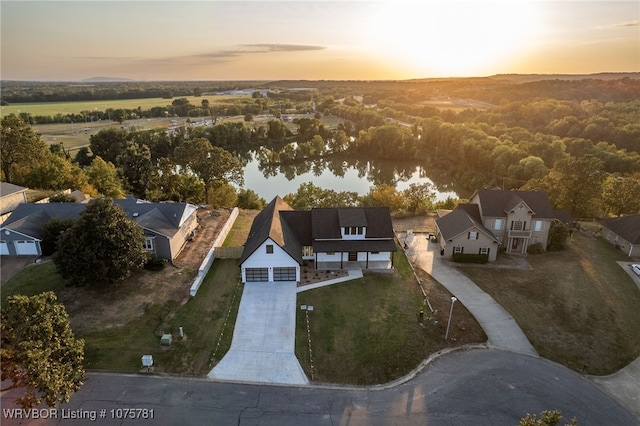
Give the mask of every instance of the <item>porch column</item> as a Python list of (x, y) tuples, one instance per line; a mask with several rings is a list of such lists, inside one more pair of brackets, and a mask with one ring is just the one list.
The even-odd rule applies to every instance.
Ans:
[(364, 269), (370, 269), (368, 268), (369, 266), (369, 253), (367, 250), (366, 255), (366, 268)]
[(343, 262), (344, 252), (341, 251), (340, 253), (341, 255), (340, 264), (340, 266), (341, 264), (340, 269), (343, 269)]

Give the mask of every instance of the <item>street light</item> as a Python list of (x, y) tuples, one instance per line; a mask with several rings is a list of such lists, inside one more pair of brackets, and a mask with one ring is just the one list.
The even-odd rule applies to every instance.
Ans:
[(454, 304), (457, 300), (457, 298), (452, 296), (451, 299), (451, 305), (446, 332), (445, 336), (445, 340), (447, 340), (451, 321), (453, 308)]

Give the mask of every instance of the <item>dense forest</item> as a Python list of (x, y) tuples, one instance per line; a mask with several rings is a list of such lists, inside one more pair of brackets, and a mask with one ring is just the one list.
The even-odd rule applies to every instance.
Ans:
[[(44, 154), (36, 134), (27, 137), (40, 147), (28, 157), (11, 156), (12, 139), (4, 139), (11, 119), (3, 118), (2, 167), (5, 180), (30, 186), (56, 188), (72, 185), (116, 197), (127, 191), (148, 199), (178, 199), (228, 205), (249, 199), (260, 204), (250, 188), (237, 192), (231, 184), (242, 185), (241, 166), (250, 158), (259, 158), (263, 172), (292, 174), (299, 170), (331, 168), (335, 173), (350, 164), (362, 165), (377, 160), (411, 161), (434, 171), (436, 186), (462, 188), (465, 194), (479, 188), (496, 186), (507, 189), (538, 189), (547, 191), (555, 207), (569, 210), (577, 217), (640, 213), (640, 77), (634, 75), (600, 75), (587, 78), (546, 79), (532, 76), (498, 76), (485, 78), (366, 82), (361, 81), (229, 82), (140, 83), (132, 82), (79, 84), (3, 82), (2, 103), (66, 100), (115, 99), (158, 97), (167, 98), (167, 109), (93, 111), (103, 119), (122, 121), (132, 116), (153, 117), (169, 114), (185, 117), (213, 116), (211, 126), (185, 127), (174, 130), (131, 131), (119, 129), (106, 129), (91, 137), (91, 143), (73, 158), (54, 145)], [(394, 193), (382, 178), (370, 194), (357, 200), (351, 193), (316, 196), (344, 204), (393, 204), (395, 209), (417, 213), (433, 207), (430, 188), (412, 188), (413, 192)], [(237, 102), (211, 104), (204, 98), (197, 106), (182, 98), (239, 89), (256, 90), (250, 98)], [(245, 115), (244, 123), (216, 123), (215, 116)], [(24, 132), (32, 131), (28, 124), (47, 122), (47, 117), (14, 117), (25, 123)], [(323, 189), (307, 186), (299, 189), (301, 199), (315, 191), (315, 196)], [(253, 115), (270, 115), (267, 124), (251, 124)], [(308, 115), (293, 118), (294, 130), (284, 122), (289, 112)], [(323, 124), (323, 117), (339, 118), (340, 124), (331, 128)], [(64, 171), (77, 182), (63, 180)], [(288, 200), (302, 206), (292, 193)], [(53, 122), (69, 117), (50, 117)]]

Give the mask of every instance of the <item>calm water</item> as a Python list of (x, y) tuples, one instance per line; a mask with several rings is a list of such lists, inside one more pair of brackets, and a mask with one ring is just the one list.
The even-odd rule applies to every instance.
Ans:
[[(319, 187), (336, 191), (354, 191), (361, 195), (368, 193), (371, 186), (381, 183), (392, 184), (400, 191), (406, 189), (412, 184), (433, 183), (423, 168), (415, 165), (401, 165), (389, 162), (359, 162), (355, 164), (341, 161), (306, 163), (302, 165), (280, 166), (261, 166), (257, 159), (251, 159), (245, 167), (244, 172), (244, 180), (245, 188), (251, 189), (268, 202), (278, 195), (282, 197), (290, 193), (296, 192), (300, 184), (310, 182)], [(448, 197), (457, 198), (457, 194), (452, 191), (439, 191), (435, 188), (436, 200), (443, 200)]]

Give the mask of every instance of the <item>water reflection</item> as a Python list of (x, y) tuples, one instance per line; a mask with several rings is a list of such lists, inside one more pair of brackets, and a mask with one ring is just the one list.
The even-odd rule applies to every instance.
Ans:
[(243, 158), (245, 187), (251, 189), (268, 201), (277, 195), (283, 196), (295, 192), (302, 183), (310, 182), (319, 187), (336, 191), (354, 191), (361, 195), (368, 193), (371, 186), (382, 184), (394, 185), (399, 191), (406, 189), (412, 184), (432, 183), (436, 190), (436, 200), (443, 200), (448, 197), (457, 198), (457, 192), (453, 184), (445, 174), (438, 174), (438, 181), (432, 177), (433, 169), (428, 172), (426, 168), (415, 162), (405, 162), (357, 159), (359, 158), (332, 156), (328, 158), (319, 158), (308, 160), (297, 159), (290, 154), (264, 149)]

